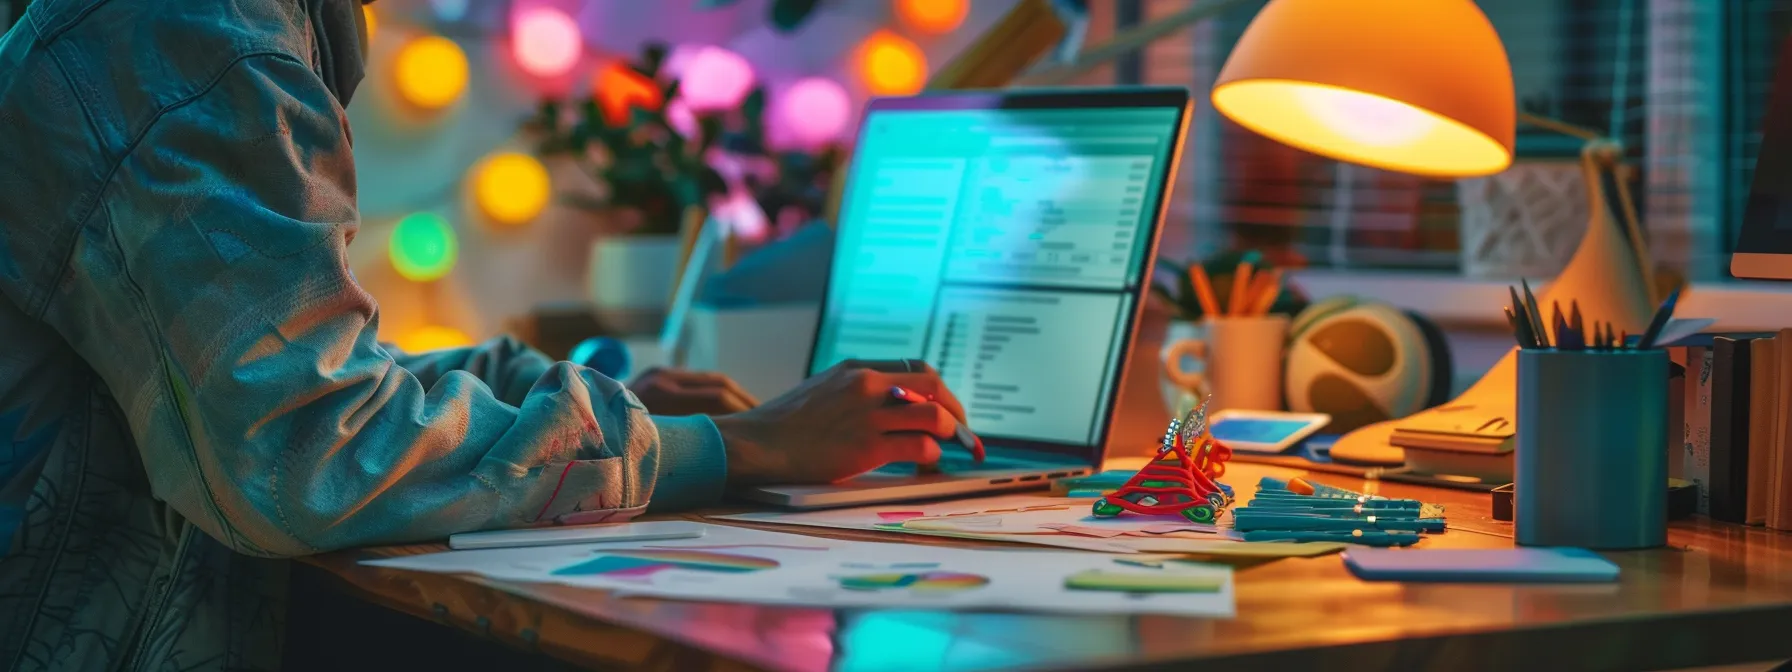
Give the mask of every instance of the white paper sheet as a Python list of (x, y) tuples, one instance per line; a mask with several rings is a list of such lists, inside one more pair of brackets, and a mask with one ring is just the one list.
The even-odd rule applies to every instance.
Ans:
[(1113, 553), (1136, 553), (1145, 542), (1155, 542), (1165, 538), (1180, 538), (1200, 546), (1215, 547), (1237, 543), (1213, 525), (1201, 525), (1176, 516), (1143, 516), (1128, 514), (1111, 518), (1098, 518), (1091, 515), (1092, 499), (1023, 495), (1008, 495), (925, 504), (892, 504), (867, 507), (801, 512), (760, 512), (720, 516), (716, 519), (850, 529), (871, 530), (1004, 541)]
[(1199, 525), (1177, 516), (1145, 516), (1126, 514), (1108, 519), (1091, 516), (1092, 499), (1026, 495), (1007, 495), (921, 504), (892, 504), (855, 508), (797, 512), (758, 512), (713, 517), (719, 520), (878, 531), (1018, 543), (1112, 553), (1178, 553), (1269, 558), (1318, 556), (1338, 551), (1345, 545), (1332, 543), (1247, 543), (1238, 540), (1226, 526)]
[[(703, 538), (657, 542), (624, 542), (555, 547), (459, 551), (367, 561), (368, 565), (444, 573), (470, 573), (503, 580), (559, 583), (612, 590), (624, 595), (839, 608), (860, 607), (1007, 610), (1073, 613), (1152, 613), (1228, 617), (1234, 614), (1232, 575), (1229, 567), (1170, 561), (1155, 567), (1139, 565), (1132, 556), (1025, 550), (985, 550), (833, 540), (710, 524)], [(1176, 592), (1075, 589), (1066, 586), (1071, 576), (1130, 577), (1208, 579), (1215, 584), (1210, 592)]]

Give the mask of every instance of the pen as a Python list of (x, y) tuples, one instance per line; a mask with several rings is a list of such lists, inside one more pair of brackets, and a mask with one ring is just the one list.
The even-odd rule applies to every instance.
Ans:
[(1272, 496), (1289, 495), (1324, 498), (1329, 499), (1345, 499), (1354, 500), (1361, 498), (1372, 500), (1389, 500), (1386, 497), (1355, 492), (1319, 483), (1315, 483), (1299, 477), (1286, 480), (1274, 477), (1267, 476), (1259, 478), (1259, 494)]
[(1339, 542), (1381, 547), (1394, 546), (1407, 546), (1417, 543), (1420, 539), (1420, 534), (1409, 532), (1385, 532), (1354, 530), (1350, 532), (1266, 531), (1243, 532), (1244, 540), (1248, 542), (1268, 542), (1277, 541), (1300, 542)]
[(1533, 328), (1537, 334), (1539, 347), (1548, 348), (1554, 345), (1551, 339), (1550, 325), (1544, 321), (1537, 299), (1529, 286), (1527, 281), (1521, 278), (1521, 286), (1525, 303), (1525, 307)]
[[(985, 458), (985, 453), (982, 441), (977, 437), (962, 423), (955, 423), (955, 440), (972, 453), (974, 459), (981, 464)], [(925, 403), (935, 401), (933, 397), (923, 395), (899, 386), (893, 386), (890, 390), (890, 397), (898, 401), (909, 404)]]
[(1658, 309), (1638, 342), (1636, 349), (1641, 350), (1653, 348), (1657, 339), (1674, 312), (1680, 293), (1680, 289), (1675, 289), (1667, 298)]
[(1234, 512), (1234, 529), (1243, 532), (1269, 530), (1347, 532), (1358, 529), (1385, 531), (1402, 531), (1440, 533), (1445, 531), (1445, 521), (1438, 519), (1403, 518), (1394, 519), (1370, 515), (1359, 518), (1332, 518), (1313, 516), (1266, 514), (1246, 514), (1242, 510)]

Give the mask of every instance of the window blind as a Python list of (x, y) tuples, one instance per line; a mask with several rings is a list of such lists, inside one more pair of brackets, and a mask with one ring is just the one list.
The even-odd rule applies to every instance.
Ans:
[[(1659, 106), (1676, 100), (1687, 109), (1705, 110), (1701, 65), (1720, 44), (1736, 52), (1721, 70), (1740, 82), (1721, 103), (1740, 131), (1720, 136), (1730, 145), (1721, 184), (1733, 192), (1744, 163), (1753, 166), (1748, 128), (1758, 129), (1759, 102), (1738, 102), (1744, 91), (1759, 98), (1780, 29), (1790, 11), (1774, 0), (1738, 0), (1731, 7), (1755, 34), (1746, 40), (1725, 40), (1691, 24), (1708, 0), (1479, 0), (1479, 4), (1507, 47), (1521, 109), (1612, 135), (1624, 143), (1632, 191), (1645, 222), (1663, 203), (1691, 211), (1694, 192), (1704, 188), (1699, 180), (1715, 143), (1685, 140), (1650, 149), (1665, 136)], [(1185, 163), (1210, 156), (1212, 189), (1183, 189), (1178, 195), (1206, 196), (1211, 202), (1173, 206), (1172, 212), (1192, 214), (1192, 241), (1184, 248), (1165, 247), (1170, 256), (1206, 255), (1224, 249), (1257, 248), (1284, 262), (1334, 268), (1462, 270), (1460, 212), (1455, 182), (1431, 180), (1332, 161), (1267, 140), (1212, 114), (1194, 121), (1214, 126), (1209, 143), (1191, 143)], [(1165, 51), (1192, 52), (1192, 66), (1146, 55), (1141, 64), (1144, 83), (1190, 83), (1203, 93), (1243, 30), (1265, 3), (1253, 1), (1210, 22), (1211, 30), (1190, 31), (1202, 41)], [(1518, 139), (1519, 161), (1574, 160), (1583, 142), (1551, 131), (1521, 126)], [(1720, 218), (1688, 214), (1667, 226), (1716, 227)], [(1702, 133), (1712, 122), (1688, 113), (1678, 122)], [(1694, 176), (1648, 174), (1662, 166)], [(1742, 196), (1725, 191), (1722, 199), (1734, 202)], [(1158, 9), (1148, 2), (1145, 20)]]

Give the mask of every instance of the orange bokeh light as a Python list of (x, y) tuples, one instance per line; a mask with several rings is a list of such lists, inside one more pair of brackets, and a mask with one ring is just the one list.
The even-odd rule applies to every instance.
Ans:
[(907, 25), (919, 31), (936, 34), (949, 32), (959, 27), (963, 22), (968, 12), (968, 0), (895, 0), (895, 10), (898, 18)]
[(888, 31), (878, 31), (865, 40), (859, 51), (859, 63), (862, 80), (869, 91), (876, 95), (908, 95), (920, 91), (925, 84), (927, 69), (925, 56), (919, 47), (909, 40)]
[(620, 62), (613, 62), (600, 70), (593, 88), (606, 122), (612, 126), (620, 126), (627, 123), (635, 107), (657, 112), (664, 103), (662, 92), (656, 82)]

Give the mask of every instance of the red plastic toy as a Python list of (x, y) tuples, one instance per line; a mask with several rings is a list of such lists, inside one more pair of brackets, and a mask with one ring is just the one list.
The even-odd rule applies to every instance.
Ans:
[(1155, 458), (1115, 492), (1096, 500), (1093, 506), (1093, 516), (1112, 517), (1125, 512), (1148, 515), (1178, 514), (1193, 522), (1213, 523), (1232, 500), (1230, 489), (1214, 480), (1223, 475), (1232, 451), (1206, 432), (1205, 401), (1180, 421), (1172, 420)]

